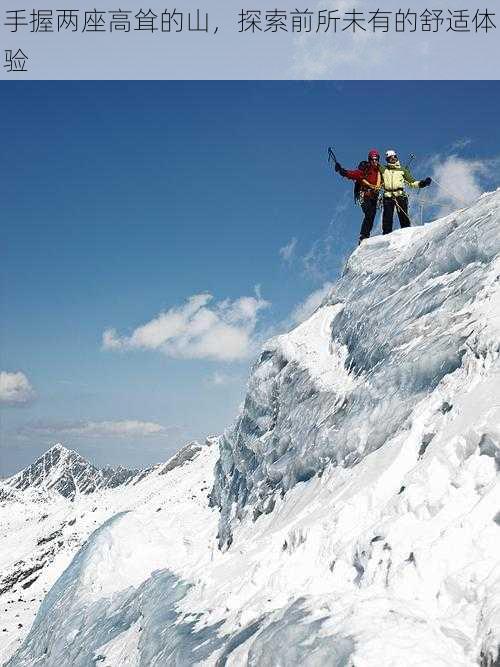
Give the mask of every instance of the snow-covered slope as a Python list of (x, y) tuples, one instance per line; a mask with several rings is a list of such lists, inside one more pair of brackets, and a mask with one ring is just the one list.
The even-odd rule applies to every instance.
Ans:
[[(394, 437), (406, 437), (416, 405), (434, 392), (442, 380), (473, 357), (487, 358), (497, 352), (498, 332), (483, 331), (490, 320), (491, 301), (497, 288), (499, 237), (499, 220), (494, 204), (499, 194), (481, 199), (473, 208), (446, 217), (437, 224), (372, 239), (350, 257), (343, 276), (316, 314), (292, 333), (270, 341), (264, 349), (252, 377), (243, 412), (233, 428), (223, 438), (213, 501), (221, 508), (221, 542), (230, 540), (232, 517), (242, 515), (249, 504), (255, 514), (272, 509), (277, 492), (284, 492), (334, 462), (349, 468)], [(441, 388), (442, 402), (453, 402)]]
[[(104, 522), (117, 513), (131, 510), (144, 504), (151, 504), (156, 512), (161, 512), (170, 480), (167, 474), (195, 459), (203, 448), (194, 442), (187, 445), (165, 463), (132, 475), (124, 475), (123, 484), (106, 484), (106, 479), (117, 479), (110, 468), (100, 471), (76, 453), (59, 444), (50, 449), (31, 466), (0, 484), (0, 665), (19, 647), (26, 635), (44, 597), (90, 535)], [(31, 478), (32, 485), (21, 483)], [(77, 491), (70, 493), (64, 493), (69, 488)], [(66, 480), (75, 480), (72, 484), (65, 484)], [(207, 446), (213, 441), (207, 439)]]
[(242, 413), (224, 436), (168, 470), (154, 469), (137, 483), (78, 499), (96, 504), (96, 528), (65, 569), (53, 567), (61, 575), (46, 595), (24, 643), (7, 665), (208, 665), (380, 667), (487, 667), (498, 664), (500, 635), (500, 195), (499, 191), (482, 196), (473, 206), (428, 225), (369, 240), (351, 255), (343, 276), (319, 310), (297, 329), (268, 343), (254, 369)]

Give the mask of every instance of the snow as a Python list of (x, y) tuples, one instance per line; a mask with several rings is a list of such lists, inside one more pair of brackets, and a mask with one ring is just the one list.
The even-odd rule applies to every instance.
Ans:
[(57, 443), (26, 469), (4, 481), (5, 485), (17, 490), (38, 489), (45, 491), (55, 490), (62, 495), (71, 499), (81, 493), (87, 494), (92, 493), (100, 488), (111, 488), (130, 481), (137, 476), (138, 471), (133, 471), (122, 468), (116, 470), (109, 468), (97, 469), (76, 452), (65, 447), (61, 443)]
[[(31, 467), (4, 482), (3, 487), (13, 492), (0, 501), (0, 607), (1, 611), (0, 634), (0, 665), (19, 647), (25, 638), (43, 599), (92, 533), (117, 513), (130, 512), (133, 508), (139, 513), (143, 505), (150, 505), (156, 517), (164, 508), (164, 490), (169, 486), (172, 472), (164, 476), (163, 470), (181, 470), (186, 460), (193, 460), (202, 448), (190, 443), (165, 464), (143, 472), (129, 485), (126, 478), (122, 487), (104, 488), (74, 496), (65, 494), (66, 485), (62, 484), (46, 488), (47, 482), (67, 479), (73, 468), (74, 455), (78, 457), (79, 468), (88, 470), (89, 476), (81, 475), (79, 479), (83, 487), (90, 488), (86, 480), (102, 479), (100, 472), (74, 452), (58, 445), (47, 452), (44, 458), (50, 460), (54, 449), (62, 450), (55, 466), (48, 475), (32, 477), (34, 485), (21, 491), (12, 489), (9, 483), (27, 475)], [(89, 582), (105, 591), (107, 581), (111, 587), (122, 570), (130, 577), (134, 568), (141, 568), (141, 563), (134, 565), (134, 558), (125, 559), (125, 554), (137, 555), (137, 543), (132, 540), (129, 548), (120, 552), (120, 558), (126, 561), (122, 568), (108, 561), (108, 577), (103, 582), (90, 570)], [(99, 558), (91, 558), (91, 563), (104, 573)], [(149, 541), (145, 539), (144, 552), (148, 550)], [(12, 586), (12, 577), (19, 580)], [(154, 542), (154, 532), (148, 540)], [(154, 544), (149, 549), (154, 555)]]
[[(28, 562), (40, 537), (61, 526), (63, 545), (32, 586), (48, 591), (40, 607), (36, 602), (25, 611), (30, 630), (1, 650), (7, 665), (167, 665), (353, 667), (491, 667), (497, 659), (500, 642), (500, 193), (484, 194), (474, 205), (424, 227), (400, 231), (364, 242), (350, 257), (343, 276), (310, 319), (266, 344), (255, 366), (241, 415), (223, 436), (173, 464), (152, 469), (135, 483), (80, 496), (73, 502), (59, 496), (3, 502), (0, 511), (23, 538), (8, 548)], [(32, 521), (30, 512), (49, 514), (40, 524)], [(7, 558), (1, 557), (1, 573), (8, 567)], [(69, 516), (79, 517), (69, 528)]]
[[(498, 353), (498, 325), (491, 316), (497, 304), (492, 302), (492, 291), (497, 294), (499, 269), (498, 193), (478, 199), (476, 204), (427, 226), (396, 231), (392, 235), (375, 237), (363, 243), (349, 258), (343, 275), (314, 316), (289, 335), (268, 343), (255, 367), (243, 411), (233, 427), (224, 434), (212, 501), (221, 509), (220, 534), (222, 545), (231, 543), (232, 524), (250, 509), (256, 515), (273, 509), (277, 493), (285, 493), (298, 482), (306, 480), (332, 462), (348, 468), (406, 429), (415, 407), (445, 379), (483, 347)], [(319, 367), (330, 370), (319, 375)], [(494, 327), (489, 335), (484, 327)]]

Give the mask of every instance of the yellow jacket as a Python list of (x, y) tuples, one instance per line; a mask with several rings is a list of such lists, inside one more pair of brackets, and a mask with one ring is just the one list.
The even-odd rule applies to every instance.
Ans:
[(382, 186), (384, 189), (384, 197), (390, 197), (399, 196), (405, 194), (405, 184), (414, 188), (418, 188), (420, 181), (415, 179), (407, 167), (402, 167), (399, 161), (392, 164), (382, 165), (379, 167), (382, 178)]

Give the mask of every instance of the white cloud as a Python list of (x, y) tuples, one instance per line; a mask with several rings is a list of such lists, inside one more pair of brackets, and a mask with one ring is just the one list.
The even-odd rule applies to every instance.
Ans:
[(10, 405), (19, 405), (26, 404), (34, 398), (34, 391), (27, 377), (21, 372), (16, 372), (12, 373), (3, 371), (0, 374), (0, 403), (4, 403)]
[[(326, 18), (330, 10), (332, 19), (328, 31), (324, 32), (325, 26), (320, 27), (318, 31), (298, 35), (294, 41), (295, 50), (292, 73), (295, 77), (303, 79), (329, 78), (336, 74), (347, 66), (362, 68), (364, 73), (372, 71), (376, 72), (384, 62), (393, 57), (394, 49), (386, 40), (382, 48), (378, 48), (384, 38), (383, 33), (375, 33), (369, 30), (363, 31), (359, 29), (354, 33), (349, 30), (343, 31), (345, 24), (339, 19), (353, 10), (352, 4), (347, 0), (339, 0), (335, 3), (331, 0), (319, 4), (309, 9), (323, 12), (322, 16)], [(337, 32), (342, 31), (342, 39), (336, 39), (334, 17), (338, 19)], [(355, 9), (367, 12), (368, 7), (362, 2), (358, 2)]]
[(85, 436), (94, 436), (98, 435), (115, 437), (130, 436), (142, 437), (162, 435), (165, 433), (165, 427), (157, 423), (132, 420), (127, 420), (123, 421), (86, 422), (82, 426), (75, 429), (76, 433)]
[(219, 371), (215, 371), (210, 377), (209, 380), (210, 384), (217, 386), (227, 385), (228, 384), (235, 380), (232, 376), (226, 374)]
[(291, 264), (294, 258), (295, 251), (297, 243), (297, 238), (293, 236), (288, 243), (284, 246), (279, 249), (279, 253), (283, 261), (288, 264)]
[(228, 380), (228, 376), (223, 373), (217, 371), (212, 374), (210, 381), (212, 384), (217, 386), (227, 384)]
[(307, 319), (321, 304), (332, 288), (333, 287), (333, 283), (327, 281), (322, 286), (322, 287), (313, 292), (301, 303), (296, 306), (293, 310), (290, 317), (292, 324), (299, 324)]
[(119, 336), (115, 329), (107, 329), (103, 334), (102, 345), (104, 350), (125, 350), (142, 349), (159, 350), (167, 356), (175, 358), (206, 359), (232, 361), (245, 358), (251, 353), (258, 312), (270, 304), (262, 298), (258, 286), (254, 296), (244, 296), (232, 301), (226, 300), (214, 304), (212, 295), (204, 293), (191, 296), (183, 306), (172, 308), (134, 330), (130, 336)]
[[(305, 255), (301, 257), (302, 266), (306, 275), (316, 282), (324, 282), (339, 270), (345, 261), (346, 255), (352, 251), (354, 242), (352, 234), (352, 228), (349, 222), (349, 216), (345, 214), (353, 207), (352, 188), (348, 188), (335, 204), (329, 224), (324, 235), (313, 242)], [(360, 213), (360, 222), (362, 215), (361, 208)]]
[(452, 151), (456, 151), (461, 150), (470, 145), (473, 141), (472, 139), (467, 137), (463, 137), (456, 140), (451, 144), (450, 150)]
[(23, 433), (28, 434), (34, 433), (48, 435), (52, 436), (56, 434), (60, 436), (75, 437), (109, 437), (113, 438), (132, 437), (169, 436), (172, 430), (157, 423), (134, 420), (124, 420), (122, 421), (105, 421), (97, 422), (93, 421), (65, 422), (37, 422), (26, 425), (19, 430)]
[(211, 386), (216, 386), (218, 387), (232, 385), (235, 390), (239, 391), (241, 387), (245, 386), (247, 381), (247, 370), (241, 372), (231, 373), (219, 370), (216, 370), (206, 378), (206, 383)]
[(438, 215), (445, 215), (461, 207), (468, 205), (480, 196), (484, 190), (482, 179), (487, 176), (490, 170), (487, 162), (464, 159), (455, 155), (444, 158), (437, 156), (432, 162), (432, 176), (433, 180), (432, 197), (433, 203), (439, 207)]

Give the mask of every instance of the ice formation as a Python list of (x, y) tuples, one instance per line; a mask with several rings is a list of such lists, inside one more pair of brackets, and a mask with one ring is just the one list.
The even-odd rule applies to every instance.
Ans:
[(289, 334), (271, 340), (265, 347), (253, 372), (243, 411), (234, 426), (222, 437), (221, 458), (217, 465), (213, 499), (221, 510), (221, 543), (229, 541), (232, 516), (241, 517), (245, 507), (252, 504), (254, 514), (269, 511), (274, 505), (277, 490), (282, 493), (334, 463), (349, 468), (393, 438), (404, 438), (411, 426), (411, 417), (420, 402), (434, 391), (441, 381), (461, 366), (464, 355), (487, 358), (497, 352), (498, 338), (483, 331), (488, 322), (488, 308), (495, 289), (498, 265), (493, 263), (499, 252), (498, 212), (492, 209), (491, 197), (483, 197), (474, 207), (455, 213), (434, 224), (375, 239), (363, 244), (349, 259), (344, 274), (320, 308), (310, 319)]

